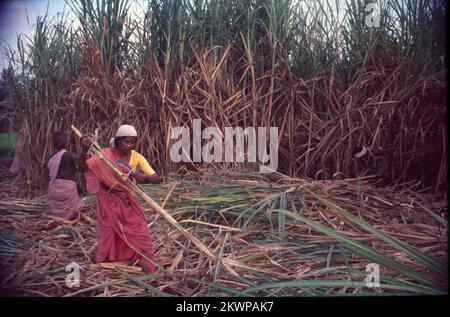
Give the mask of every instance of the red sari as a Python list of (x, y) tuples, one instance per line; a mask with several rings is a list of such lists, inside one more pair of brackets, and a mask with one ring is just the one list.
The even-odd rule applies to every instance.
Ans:
[[(96, 259), (97, 263), (109, 262), (124, 262), (132, 264), (136, 263), (144, 268), (147, 273), (151, 273), (155, 271), (155, 266), (145, 258), (153, 260), (153, 245), (152, 240), (144, 215), (142, 208), (139, 204), (135, 195), (127, 186), (125, 182), (110, 169), (97, 155), (87, 160), (87, 164), (90, 170), (85, 174), (88, 192), (97, 193), (97, 232), (98, 240), (97, 257)], [(109, 147), (103, 150), (103, 154), (113, 162), (115, 162), (120, 159), (118, 149)]]

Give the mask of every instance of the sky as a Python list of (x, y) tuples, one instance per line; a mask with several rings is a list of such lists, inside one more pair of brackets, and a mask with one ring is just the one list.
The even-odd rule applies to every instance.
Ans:
[[(7, 67), (7, 62), (2, 53), (4, 49), (10, 45), (14, 50), (18, 49), (16, 44), (18, 34), (23, 34), (31, 37), (33, 28), (33, 25), (36, 21), (37, 16), (44, 16), (48, 9), (48, 19), (56, 17), (58, 13), (68, 14), (68, 20), (77, 22), (75, 15), (71, 12), (70, 7), (65, 0), (0, 0), (0, 70)], [(130, 0), (130, 14), (139, 14), (146, 6), (147, 0)]]
[[(68, 16), (69, 21), (75, 21), (74, 25), (77, 25), (77, 19), (71, 11), (70, 7), (65, 0), (0, 0), (0, 71), (8, 65), (7, 61), (4, 57), (3, 50), (9, 46), (15, 51), (17, 48), (17, 38), (18, 34), (22, 34), (32, 38), (33, 25), (36, 21), (37, 16), (44, 16), (47, 10), (49, 19), (56, 17), (58, 13), (63, 13)], [(129, 0), (130, 5), (130, 15), (141, 15), (146, 8), (147, 0)], [(344, 0), (338, 0), (336, 1), (344, 2)], [(331, 5), (335, 2), (331, 0)]]
[(0, 69), (2, 69), (7, 66), (7, 63), (3, 56), (3, 49), (9, 45), (15, 50), (18, 34), (22, 33), (30, 36), (32, 33), (32, 28), (38, 15), (44, 16), (48, 7), (48, 16), (53, 17), (57, 15), (57, 13), (69, 11), (69, 7), (64, 0), (2, 0), (0, 4)]

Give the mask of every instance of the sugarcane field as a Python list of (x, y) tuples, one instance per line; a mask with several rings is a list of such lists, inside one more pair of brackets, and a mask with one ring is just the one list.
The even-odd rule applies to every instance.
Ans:
[[(448, 295), (448, 148), (446, 60), (446, 2), (442, 0), (74, 0), (19, 0), (0, 3), (0, 296), (5, 297), (271, 297), (362, 297)], [(255, 303), (251, 309), (266, 310)]]

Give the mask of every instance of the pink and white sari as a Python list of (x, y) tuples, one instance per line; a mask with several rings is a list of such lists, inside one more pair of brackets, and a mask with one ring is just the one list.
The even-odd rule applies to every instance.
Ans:
[(51, 209), (51, 215), (71, 220), (79, 219), (80, 215), (80, 210), (84, 207), (84, 203), (78, 194), (76, 182), (72, 180), (69, 180), (56, 178), (62, 157), (66, 150), (59, 150), (49, 161), (47, 165), (49, 170), (50, 180), (48, 191), (48, 199)]

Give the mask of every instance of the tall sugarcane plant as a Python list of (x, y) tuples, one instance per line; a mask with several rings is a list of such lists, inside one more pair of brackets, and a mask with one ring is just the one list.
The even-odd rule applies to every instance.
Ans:
[[(192, 119), (203, 119), (203, 125), (223, 127), (276, 126), (279, 130), (279, 172), (325, 179), (364, 175), (369, 168), (373, 157), (369, 155), (357, 161), (352, 155), (356, 146), (365, 146), (374, 150), (380, 147), (392, 153), (391, 179), (395, 183), (420, 182), (419, 186), (436, 189), (445, 187), (446, 180), (445, 61), (445, 5), (443, 1), (404, 0), (395, 2), (382, 0), (375, 2), (378, 25), (367, 25), (370, 13), (364, 0), (339, 1), (207, 0), (140, 1), (140, 16), (130, 15), (135, 3), (123, 0), (105, 1), (69, 0), (69, 6), (80, 23), (71, 25), (66, 19), (52, 20), (45, 16), (36, 19), (34, 37), (18, 36), (18, 52), (7, 51), (14, 73), (14, 84), (9, 85), (9, 102), (17, 105), (17, 126), (25, 125), (29, 137), (38, 138), (28, 150), (30, 163), (28, 174), (33, 185), (41, 179), (32, 174), (41, 168), (51, 148), (47, 143), (48, 133), (56, 129), (67, 129), (72, 123), (91, 131), (100, 127), (100, 141), (106, 143), (117, 126), (125, 121), (141, 128), (142, 153), (155, 159), (154, 167), (167, 173), (183, 167), (170, 161), (170, 128), (177, 126), (192, 127)], [(37, 126), (34, 119), (37, 112), (43, 118)], [(432, 161), (428, 169), (421, 168)]]

